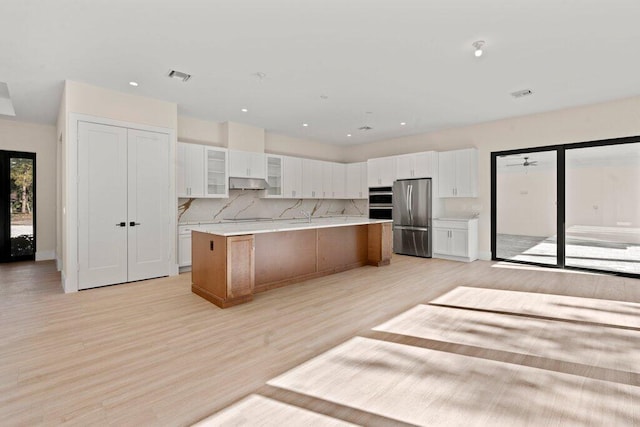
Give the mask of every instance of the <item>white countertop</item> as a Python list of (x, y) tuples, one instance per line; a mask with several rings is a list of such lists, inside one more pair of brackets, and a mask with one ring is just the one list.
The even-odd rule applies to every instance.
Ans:
[(224, 223), (195, 225), (191, 227), (192, 231), (204, 232), (221, 236), (230, 236), (252, 234), (291, 231), (310, 229), (373, 224), (380, 223), (391, 223), (391, 220), (370, 219), (365, 217), (340, 217), (336, 218), (312, 218), (311, 224), (305, 219), (297, 219), (249, 222)]

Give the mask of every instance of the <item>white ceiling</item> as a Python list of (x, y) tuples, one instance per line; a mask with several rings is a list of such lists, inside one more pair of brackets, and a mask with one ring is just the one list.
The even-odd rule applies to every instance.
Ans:
[[(55, 124), (64, 78), (178, 103), (179, 114), (215, 121), (239, 121), (284, 134), (338, 144), (355, 144), (626, 97), (640, 95), (640, 0), (629, 0), (173, 0), (2, 0), (0, 11), (0, 81), (8, 84), (18, 120)], [(187, 84), (165, 77), (171, 68), (194, 75)], [(485, 55), (475, 59), (471, 44), (478, 39), (486, 40)], [(516, 100), (508, 94), (521, 89), (532, 89), (534, 95)], [(365, 133), (356, 129), (365, 124), (375, 128)], [(133, 79), (141, 84), (136, 89), (127, 84)], [(258, 71), (267, 75), (262, 80), (254, 76)]]

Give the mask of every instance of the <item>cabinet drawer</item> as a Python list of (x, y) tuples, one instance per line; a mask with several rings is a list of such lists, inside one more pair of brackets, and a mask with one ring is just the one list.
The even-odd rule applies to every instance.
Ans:
[(459, 221), (455, 220), (433, 220), (432, 224), (433, 228), (459, 229), (467, 229), (469, 228), (467, 220), (463, 220)]

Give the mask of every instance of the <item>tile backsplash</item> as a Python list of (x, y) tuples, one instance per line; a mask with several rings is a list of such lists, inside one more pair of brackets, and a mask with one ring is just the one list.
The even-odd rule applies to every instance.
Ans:
[(367, 209), (367, 200), (359, 199), (290, 199), (264, 198), (260, 197), (265, 192), (252, 190), (230, 190), (229, 198), (219, 199), (197, 198), (180, 198), (178, 204), (178, 223), (193, 222), (216, 222), (226, 220), (253, 218), (268, 218), (279, 219), (302, 218), (302, 210), (312, 213), (314, 217), (343, 215), (352, 216), (368, 216)]

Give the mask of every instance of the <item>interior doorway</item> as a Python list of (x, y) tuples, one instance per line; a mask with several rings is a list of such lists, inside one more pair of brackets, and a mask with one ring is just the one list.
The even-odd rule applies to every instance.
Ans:
[(36, 199), (35, 195), (36, 187), (36, 157), (35, 153), (0, 150), (0, 262), (35, 260), (36, 246)]

